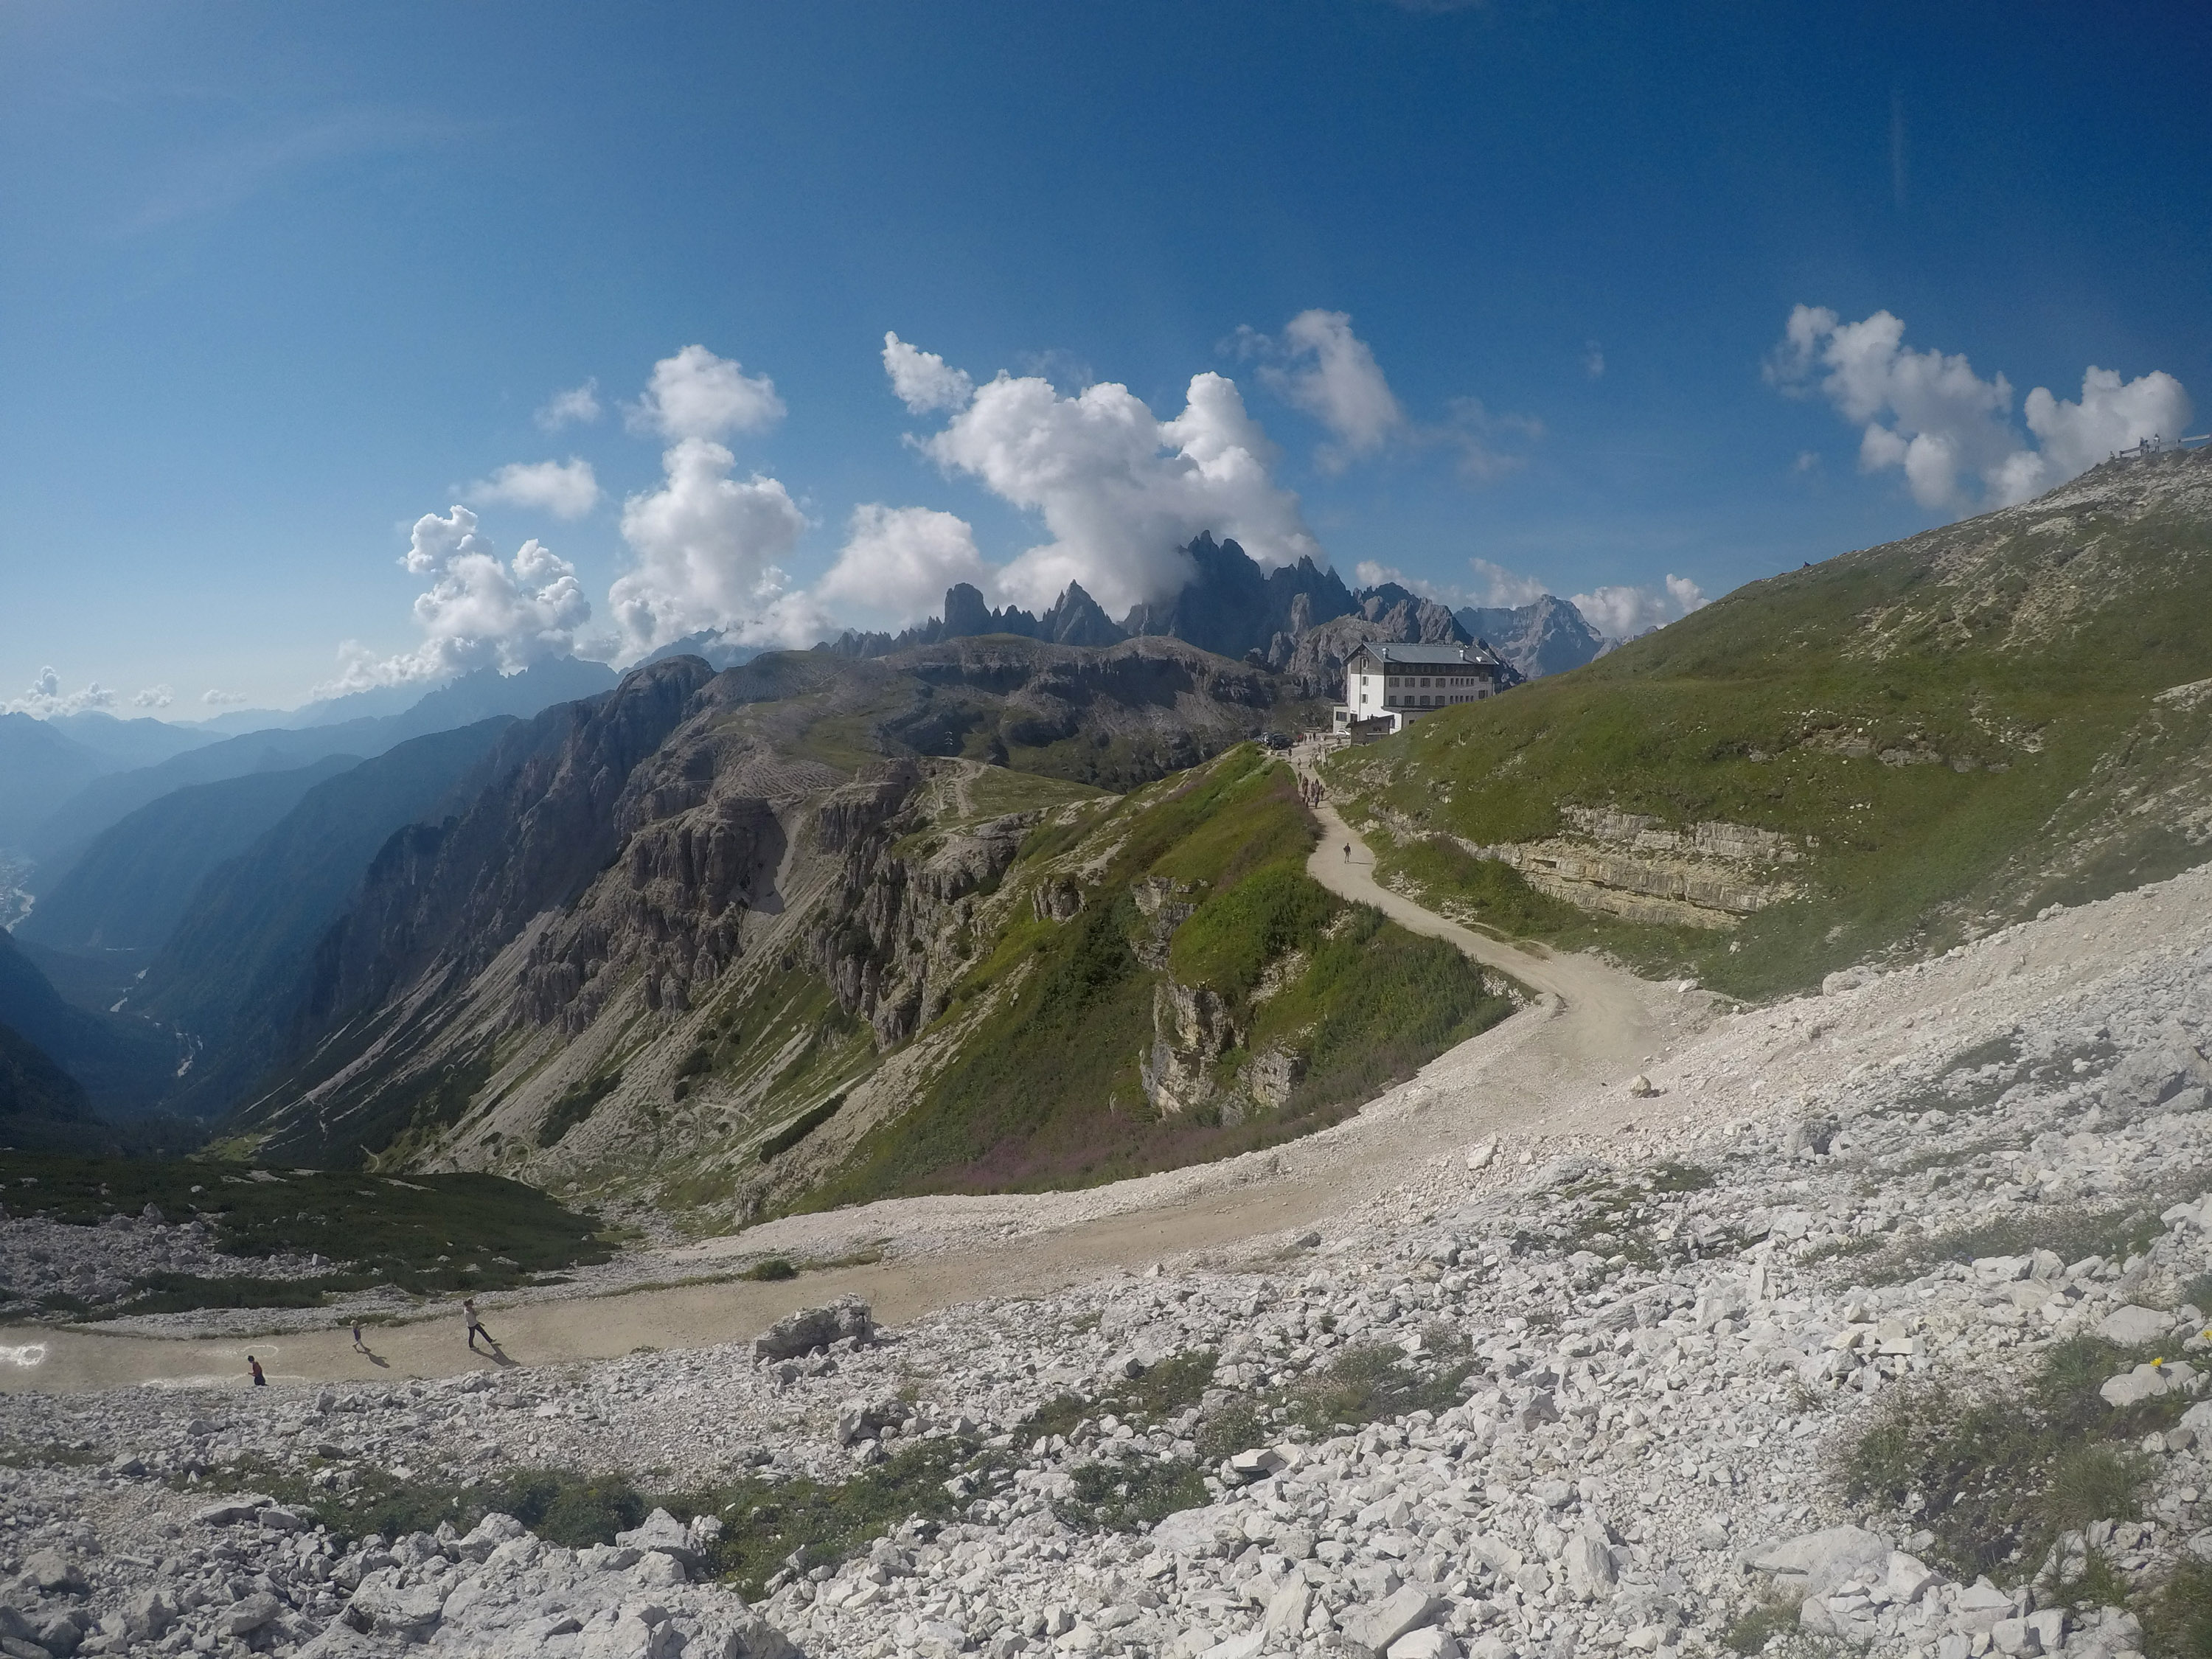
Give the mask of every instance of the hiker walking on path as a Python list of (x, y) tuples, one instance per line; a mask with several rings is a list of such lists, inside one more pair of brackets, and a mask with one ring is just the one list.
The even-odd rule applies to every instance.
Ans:
[(369, 1351), (362, 1337), (362, 1326), (357, 1319), (352, 1325), (352, 1342), (355, 1352), (367, 1354)]
[(252, 1386), (258, 1388), (268, 1386), (262, 1366), (253, 1355), (248, 1354), (246, 1358)]
[(489, 1351), (497, 1353), (497, 1344), (483, 1324), (471, 1298), (465, 1298), (462, 1308), (468, 1334), (468, 1345), (471, 1352), (477, 1352), (476, 1344), (479, 1335), (483, 1336)]

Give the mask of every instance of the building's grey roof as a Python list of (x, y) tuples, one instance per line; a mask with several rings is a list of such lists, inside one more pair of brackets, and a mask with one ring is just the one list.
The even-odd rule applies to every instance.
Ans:
[(1473, 647), (1452, 642), (1428, 644), (1422, 643), (1367, 642), (1353, 655), (1370, 654), (1389, 664), (1415, 665), (1488, 665), (1487, 659)]

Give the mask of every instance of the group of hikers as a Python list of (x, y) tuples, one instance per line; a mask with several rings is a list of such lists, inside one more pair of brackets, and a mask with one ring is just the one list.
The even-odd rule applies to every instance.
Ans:
[(1325, 787), (1319, 778), (1302, 773), (1298, 775), (1298, 787), (1302, 801), (1310, 807), (1321, 805), (1325, 798)]
[[(483, 1324), (471, 1298), (464, 1298), (461, 1306), (470, 1352), (477, 1353), (478, 1338), (483, 1339), (486, 1351), (496, 1357), (503, 1357), (496, 1341)], [(268, 1382), (264, 1368), (255, 1355), (249, 1353), (246, 1357), (251, 1387), (268, 1387)], [(365, 1340), (362, 1322), (356, 1318), (351, 1324), (352, 1345), (355, 1352), (375, 1358), (374, 1353)]]

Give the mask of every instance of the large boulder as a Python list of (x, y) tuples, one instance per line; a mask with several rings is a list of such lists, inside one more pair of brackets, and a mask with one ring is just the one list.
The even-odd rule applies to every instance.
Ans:
[(692, 1531), (664, 1509), (656, 1508), (638, 1528), (617, 1533), (617, 1546), (635, 1549), (641, 1553), (656, 1552), (672, 1557), (687, 1567), (696, 1566), (702, 1557)]
[(270, 1623), (283, 1611), (283, 1605), (275, 1595), (266, 1591), (254, 1591), (234, 1604), (222, 1615), (222, 1628), (232, 1637), (245, 1637)]
[(363, 1634), (396, 1636), (410, 1641), (425, 1641), (440, 1623), (444, 1599), (436, 1589), (427, 1586), (401, 1588), (396, 1570), (386, 1569), (368, 1574), (350, 1599), (342, 1616), (347, 1623)]
[(1801, 1596), (1826, 1596), (1869, 1566), (1886, 1566), (1892, 1551), (1890, 1542), (1875, 1533), (1846, 1524), (1788, 1539), (1748, 1556), (1745, 1564), (1753, 1571), (1771, 1574), (1779, 1589)]
[(1580, 1532), (1569, 1539), (1563, 1552), (1567, 1588), (1577, 1601), (1592, 1602), (1608, 1598), (1617, 1583), (1617, 1571), (1610, 1548), (1603, 1540)]
[(2105, 1087), (2107, 1102), (2123, 1109), (2145, 1109), (2163, 1103), (2192, 1084), (2209, 1080), (2205, 1060), (2194, 1048), (2178, 1041), (2138, 1050), (2124, 1057), (2110, 1073)]
[(274, 1498), (261, 1495), (242, 1494), (217, 1500), (200, 1507), (194, 1513), (192, 1519), (199, 1524), (214, 1526), (228, 1525), (255, 1520), (262, 1510), (274, 1506)]
[(1401, 1638), (1428, 1624), (1442, 1605), (1432, 1595), (1415, 1586), (1405, 1585), (1389, 1596), (1346, 1613), (1340, 1623), (1347, 1650), (1358, 1659), (1382, 1659)]
[(708, 1612), (701, 1617), (697, 1635), (684, 1650), (685, 1659), (803, 1659), (800, 1651), (782, 1632), (757, 1613), (740, 1606)]
[(88, 1585), (80, 1567), (52, 1547), (33, 1551), (23, 1559), (20, 1577), (44, 1595), (84, 1594)]
[(2118, 1346), (2132, 1347), (2152, 1342), (2171, 1332), (2174, 1325), (2173, 1315), (2130, 1304), (2121, 1307), (2105, 1317), (2099, 1326), (2099, 1335)]
[(828, 1307), (798, 1310), (778, 1321), (755, 1340), (753, 1350), (756, 1359), (771, 1361), (799, 1358), (826, 1348), (842, 1339), (864, 1344), (873, 1340), (874, 1331), (870, 1304), (849, 1295)]
[(494, 1510), (484, 1515), (470, 1532), (457, 1540), (456, 1548), (462, 1558), (472, 1563), (482, 1563), (502, 1546), (526, 1535), (526, 1528), (516, 1517)]
[(1218, 1548), (1224, 1524), (1220, 1511), (1211, 1507), (1197, 1507), (1171, 1513), (1156, 1524), (1148, 1535), (1152, 1551), (1165, 1557), (1188, 1558), (1213, 1554)]

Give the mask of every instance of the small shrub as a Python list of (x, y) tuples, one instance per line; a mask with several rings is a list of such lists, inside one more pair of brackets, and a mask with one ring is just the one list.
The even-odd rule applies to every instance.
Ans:
[[(2057, 1578), (2046, 1594), (2039, 1592), (2039, 1599), (2048, 1605), (2125, 1606), (2134, 1594), (2134, 1588), (2106, 1552), (2093, 1547), (2085, 1553), (2078, 1570)], [(2210, 1648), (2193, 1651), (2212, 1651)]]
[(842, 1106), (847, 1097), (840, 1093), (805, 1112), (764, 1139), (757, 1149), (759, 1161), (765, 1163), (795, 1146), (831, 1119)]
[(1754, 1656), (1762, 1653), (1774, 1637), (1796, 1630), (1799, 1626), (1800, 1604), (1796, 1599), (1778, 1589), (1750, 1606), (1732, 1621), (1723, 1636), (1723, 1645), (1740, 1655)]
[(1209, 1500), (1200, 1467), (1146, 1458), (1119, 1463), (1102, 1462), (1081, 1466), (1072, 1472), (1073, 1495), (1054, 1504), (1054, 1513), (1069, 1523), (1089, 1530), (1132, 1532), (1153, 1524), (1177, 1510), (1204, 1504)]
[(2096, 1390), (2135, 1357), (2091, 1338), (2078, 1337), (2053, 1346), (2027, 1383), (2015, 1389), (1974, 1397), (1939, 1383), (1898, 1389), (1844, 1459), (1847, 1493), (1855, 1499), (1874, 1498), (1915, 1516), (1935, 1535), (1935, 1556), (1950, 1572), (1968, 1578), (2016, 1561), (2041, 1562), (2064, 1533), (2081, 1530), (2098, 1519), (2136, 1519), (2149, 1463), (2133, 1446), (2148, 1431), (2170, 1424), (2187, 1401), (2173, 1395), (2115, 1411)]
[(1431, 1368), (1386, 1343), (1346, 1349), (1325, 1368), (1292, 1385), (1287, 1402), (1292, 1419), (1318, 1434), (1344, 1425), (1356, 1427), (1423, 1410), (1439, 1413), (1460, 1403), (1465, 1378), (1474, 1367), (1470, 1358), (1449, 1359)]
[(2148, 1597), (2142, 1610), (2145, 1650), (2154, 1655), (2184, 1656), (2192, 1659), (2212, 1653), (2212, 1564), (2185, 1558)]
[(792, 1279), (798, 1276), (798, 1268), (787, 1260), (781, 1257), (769, 1257), (752, 1265), (739, 1275), (743, 1279), (754, 1281), (777, 1282)]

